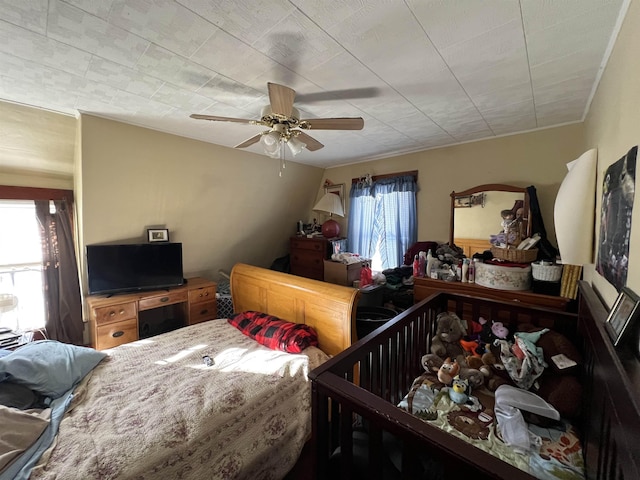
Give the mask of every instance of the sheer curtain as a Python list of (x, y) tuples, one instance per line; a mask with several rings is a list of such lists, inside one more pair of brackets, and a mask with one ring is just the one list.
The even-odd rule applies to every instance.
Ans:
[(83, 344), (83, 331), (82, 310), (80, 289), (73, 237), (72, 205), (66, 200), (54, 200), (55, 212), (50, 213), (50, 200), (35, 200), (36, 214), (40, 225), (43, 250), (43, 275), (45, 294), (45, 328), (49, 338), (63, 342), (79, 345)]
[(350, 202), (348, 232), (349, 250), (367, 258), (372, 258), (378, 253), (380, 257), (382, 269), (394, 268), (403, 264), (404, 253), (417, 239), (417, 219), (416, 196), (417, 186), (413, 175), (404, 175), (376, 180), (370, 184), (357, 182), (353, 184), (350, 193)]

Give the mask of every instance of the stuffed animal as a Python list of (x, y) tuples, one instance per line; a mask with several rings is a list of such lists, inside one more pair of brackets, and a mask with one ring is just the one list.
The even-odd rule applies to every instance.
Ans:
[(468, 380), (462, 379), (458, 376), (455, 376), (453, 380), (452, 386), (448, 390), (450, 399), (455, 403), (460, 404), (465, 404), (469, 399), (470, 393), (471, 391)]
[[(535, 345), (542, 348), (544, 359), (547, 365), (544, 372), (537, 380), (531, 390), (549, 403), (565, 418), (574, 418), (578, 416), (582, 399), (582, 387), (578, 378), (579, 367), (583, 361), (582, 356), (578, 350), (567, 337), (554, 330), (549, 330), (538, 339)], [(519, 326), (519, 331), (534, 332), (542, 328), (524, 324)]]
[(442, 359), (449, 357), (449, 358), (458, 360), (461, 363), (464, 359), (463, 350), (459, 342), (462, 337), (466, 334), (466, 329), (461, 320), (456, 314), (449, 312), (441, 312), (436, 318), (436, 332), (431, 345), (431, 353), (436, 355)]
[(438, 373), (443, 364), (445, 359), (455, 360), (459, 367), (458, 375), (464, 379), (468, 379), (471, 386), (475, 388), (483, 384), (484, 379), (480, 370), (468, 368), (462, 348), (459, 341), (466, 334), (466, 330), (461, 320), (456, 314), (449, 312), (441, 312), (436, 318), (437, 326), (435, 335), (432, 341), (431, 350), (432, 353), (427, 354), (422, 357), (422, 364), (426, 371)]
[(481, 356), (481, 365), (476, 366), (483, 374), (485, 378), (485, 386), (491, 391), (495, 391), (500, 385), (514, 385), (507, 371), (502, 363), (498, 347), (491, 346), (487, 352)]
[(481, 317), (480, 316), (479, 322), (482, 326), (479, 336), (480, 341), (490, 346), (497, 339), (512, 340), (512, 335), (508, 327), (503, 322), (495, 321), (488, 321)]
[(460, 365), (454, 359), (452, 362), (451, 358), (447, 357), (440, 368), (439, 368), (437, 377), (440, 382), (446, 385), (451, 385), (453, 381), (454, 377), (458, 375), (460, 369)]

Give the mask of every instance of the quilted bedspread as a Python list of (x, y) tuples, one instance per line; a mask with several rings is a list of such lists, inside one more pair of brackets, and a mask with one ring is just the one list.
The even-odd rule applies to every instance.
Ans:
[[(280, 479), (294, 465), (310, 432), (311, 395), (307, 376), (310, 370), (327, 360), (327, 355), (312, 346), (302, 354), (291, 354), (267, 349), (244, 335), (223, 320), (213, 320), (115, 348), (76, 389), (72, 404), (61, 423), (56, 443), (42, 458), (30, 477), (38, 479)], [(202, 356), (213, 358), (213, 365), (207, 365)]]

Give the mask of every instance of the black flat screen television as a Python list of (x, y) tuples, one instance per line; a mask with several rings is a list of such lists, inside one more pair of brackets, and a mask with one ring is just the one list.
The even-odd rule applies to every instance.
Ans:
[(101, 294), (150, 290), (167, 288), (184, 285), (182, 254), (182, 243), (165, 243), (157, 242), (138, 244), (102, 244), (86, 245), (89, 294)]

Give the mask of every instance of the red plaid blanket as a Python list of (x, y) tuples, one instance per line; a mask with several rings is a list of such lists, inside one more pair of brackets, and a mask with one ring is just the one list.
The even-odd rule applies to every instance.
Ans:
[(309, 346), (318, 346), (317, 334), (313, 328), (307, 325), (290, 322), (278, 318), (261, 312), (253, 311), (245, 311), (231, 316), (228, 320), (229, 323), (237, 328), (244, 334), (255, 340), (259, 343), (272, 349), (283, 351), (290, 353), (299, 353)]

